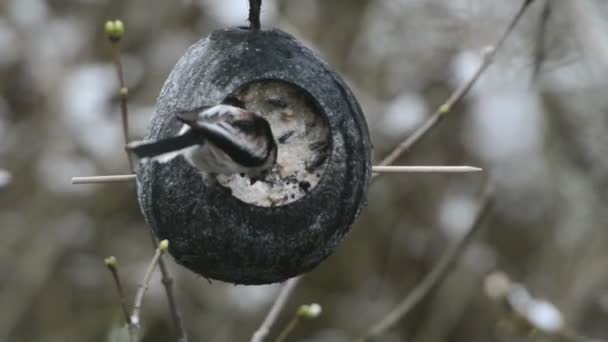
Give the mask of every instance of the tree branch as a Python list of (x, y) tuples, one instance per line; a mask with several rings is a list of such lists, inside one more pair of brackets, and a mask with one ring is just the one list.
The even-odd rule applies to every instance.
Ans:
[(297, 310), (292, 318), (281, 332), (275, 341), (276, 342), (286, 342), (288, 337), (302, 319), (314, 319), (319, 317), (322, 311), (322, 309), (320, 305), (316, 303), (313, 303), (309, 305), (303, 305)]
[(263, 342), (267, 337), (271, 329), (285, 309), (288, 301), (302, 277), (300, 276), (288, 280), (283, 286), (278, 296), (262, 324), (254, 334), (249, 342)]
[(121, 282), (119, 277), (117, 268), (118, 266), (117, 259), (113, 256), (107, 257), (104, 262), (106, 266), (111, 273), (119, 296), (121, 306), (121, 310), (122, 310), (125, 317), (125, 321), (128, 326), (130, 323), (130, 316), (128, 311), (125, 293)]
[(534, 59), (534, 64), (532, 76), (533, 80), (537, 79), (541, 71), (542, 65), (546, 58), (546, 42), (547, 28), (552, 9), (551, 6), (552, 3), (551, 0), (546, 0), (544, 4), (541, 12), (537, 29), (536, 34), (533, 61)]
[(147, 269), (143, 279), (136, 294), (134, 302), (133, 309), (129, 322), (130, 342), (138, 342), (138, 337), (140, 326), (140, 314), (144, 295), (149, 286), (149, 283), (153, 272), (162, 254), (167, 251), (169, 244), (168, 240), (164, 240), (159, 243), (154, 255)]
[[(124, 35), (125, 30), (124, 25), (120, 20), (106, 22), (105, 28), (106, 34), (112, 45), (113, 53), (113, 59), (117, 74), (120, 86), (121, 113), (123, 134), (125, 145), (130, 141), (129, 134), (128, 111), (128, 89), (125, 82), (120, 43)], [(187, 336), (177, 304), (173, 286), (173, 279), (162, 255), (159, 255), (158, 262), (162, 277), (162, 281), (168, 301), (170, 311), (179, 342), (187, 342)], [(83, 184), (120, 181), (131, 181), (137, 179), (133, 173), (129, 175), (101, 176), (97, 177), (72, 177), (72, 184)], [(126, 151), (130, 171), (134, 172), (134, 166), (131, 154)], [(151, 240), (155, 247), (160, 245), (150, 229)]]
[[(174, 290), (174, 280), (166, 263), (165, 256), (161, 255), (158, 262), (161, 273), (161, 281), (164, 286), (172, 320), (178, 338), (178, 342), (187, 342), (188, 340), (187, 334), (183, 322), (183, 320), (176, 301), (176, 296)], [(149, 230), (152, 243), (155, 246), (159, 244), (151, 229)]]
[[(124, 36), (125, 29), (123, 23), (119, 19), (114, 21), (108, 21), (105, 26), (106, 34), (111, 44), (113, 60), (120, 86), (119, 91), (121, 107), (121, 118), (125, 146), (129, 141), (128, 104), (127, 106), (128, 96), (128, 89), (126, 86), (122, 60), (121, 45), (121, 41)], [(128, 151), (126, 152), (130, 170), (133, 171), (134, 167), (131, 155)]]
[[(529, 6), (535, 0), (525, 0), (511, 21), (505, 31), (493, 47), (489, 47), (484, 51), (484, 55), (482, 63), (470, 80), (454, 91), (444, 103), (438, 107), (434, 114), (417, 129), (414, 133), (399, 144), (380, 162), (379, 166), (384, 166), (392, 164), (403, 154), (408, 151), (415, 145), (434, 127), (445, 118), (446, 114), (450, 113), (453, 107), (463, 99), (484, 72), (492, 63), (497, 53), (513, 30)], [(376, 178), (379, 174), (373, 174), (372, 180)]]
[(443, 280), (463, 252), (472, 240), (473, 236), (481, 228), (483, 220), (490, 210), (492, 202), (492, 192), (491, 187), (488, 183), (485, 188), (481, 198), (479, 208), (473, 223), (462, 239), (452, 246), (440, 259), (436, 265), (426, 277), (388, 314), (369, 329), (365, 336), (357, 340), (360, 342), (369, 341), (377, 338), (393, 327), (409, 313), (442, 283)]

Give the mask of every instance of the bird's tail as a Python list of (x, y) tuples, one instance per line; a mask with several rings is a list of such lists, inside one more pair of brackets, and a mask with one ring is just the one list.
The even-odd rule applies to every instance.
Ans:
[(199, 134), (195, 134), (192, 130), (189, 130), (183, 134), (150, 142), (137, 141), (127, 144), (126, 149), (130, 152), (134, 153), (139, 159), (156, 157), (157, 156), (168, 153), (178, 151), (185, 148), (196, 145), (201, 145), (204, 143), (204, 139)]

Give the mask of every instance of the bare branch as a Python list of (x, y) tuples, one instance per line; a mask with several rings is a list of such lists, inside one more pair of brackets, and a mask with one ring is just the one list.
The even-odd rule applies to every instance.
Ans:
[(125, 293), (117, 270), (118, 264), (117, 260), (113, 255), (105, 259), (105, 264), (108, 269), (111, 273), (119, 296), (122, 311), (125, 317), (125, 321), (128, 326), (130, 323), (130, 316), (128, 311)]
[[(187, 342), (188, 340), (187, 334), (183, 322), (183, 320), (176, 301), (176, 296), (174, 290), (174, 280), (166, 263), (165, 256), (161, 255), (158, 262), (161, 273), (161, 281), (165, 289), (171, 316), (178, 339), (178, 342)], [(158, 242), (151, 229), (149, 230), (151, 239), (153, 246), (157, 246)]]
[(492, 191), (490, 186), (486, 184), (483, 194), (480, 199), (480, 204), (477, 214), (473, 223), (462, 239), (450, 247), (427, 276), (388, 314), (370, 328), (364, 337), (357, 340), (361, 342), (375, 339), (393, 327), (409, 313), (442, 283), (443, 280), (463, 252), (469, 244), (477, 231), (481, 228), (483, 220), (490, 210), (492, 202)]
[[(125, 80), (122, 60), (121, 41), (124, 35), (124, 24), (118, 20), (106, 22), (106, 33), (112, 45), (113, 55), (113, 59), (117, 74), (120, 86), (119, 95), (120, 93), (122, 127), (125, 145), (129, 143), (128, 100), (128, 90)], [(187, 337), (177, 304), (173, 287), (173, 279), (165, 262), (162, 255), (157, 259), (162, 276), (162, 281), (168, 301), (170, 311), (179, 342), (187, 342)], [(76, 177), (72, 178), (72, 184), (83, 184), (113, 182), (119, 182), (132, 181), (137, 178), (133, 173), (128, 175), (103, 176), (93, 177)], [(129, 164), (129, 169), (132, 173), (134, 169), (133, 159), (130, 152), (126, 151)], [(151, 232), (153, 244), (157, 246), (158, 242)]]
[(300, 276), (288, 280), (283, 286), (281, 290), (264, 321), (252, 337), (251, 342), (263, 342), (267, 337), (272, 327), (273, 327), (277, 320), (284, 310), (288, 301), (302, 277)]
[[(121, 115), (124, 141), (125, 145), (130, 141), (129, 136), (128, 109), (128, 89), (126, 86), (122, 60), (121, 41), (124, 36), (125, 29), (124, 28), (124, 24), (119, 19), (114, 21), (108, 21), (106, 24), (106, 35), (107, 35), (112, 47), (113, 60), (120, 86), (119, 91), (121, 106)], [(132, 158), (129, 152), (127, 151), (127, 157), (129, 165), (129, 169), (132, 171), (134, 170)]]
[(275, 341), (276, 342), (285, 342), (290, 334), (297, 326), (301, 319), (314, 319), (319, 317), (322, 311), (321, 305), (314, 303), (313, 304), (300, 306), (292, 318), (281, 332)]
[[(484, 51), (484, 57), (482, 63), (469, 81), (454, 91), (446, 101), (438, 107), (434, 114), (425, 122), (410, 136), (404, 140), (398, 145), (381, 161), (379, 165), (384, 166), (392, 164), (404, 153), (408, 151), (425, 136), (434, 127), (443, 120), (446, 115), (451, 112), (452, 108), (462, 100), (468, 93), (484, 72), (492, 63), (497, 53), (513, 30), (529, 6), (535, 0), (525, 0), (522, 5), (509, 24), (506, 30), (493, 47), (490, 47)], [(373, 174), (372, 179), (376, 178), (379, 174)]]
[(281, 332), (275, 341), (276, 342), (284, 342), (288, 339), (287, 338), (295, 328), (298, 324), (300, 320), (299, 316), (296, 313)]
[(169, 244), (168, 240), (164, 240), (159, 243), (154, 255), (147, 269), (143, 279), (136, 294), (132, 313), (130, 317), (129, 326), (131, 342), (137, 342), (140, 325), (140, 315), (144, 294), (148, 288), (151, 277), (161, 256), (168, 248)]
[(538, 26), (536, 33), (534, 52), (534, 64), (532, 76), (534, 80), (538, 78), (543, 64), (546, 58), (546, 43), (547, 27), (551, 13), (552, 8), (551, 7), (552, 2), (550, 0), (546, 0), (543, 6), (540, 16)]

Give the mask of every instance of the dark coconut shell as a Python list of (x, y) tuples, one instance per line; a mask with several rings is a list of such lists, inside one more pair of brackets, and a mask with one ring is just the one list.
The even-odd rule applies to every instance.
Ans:
[(327, 168), (320, 181), (308, 195), (292, 203), (278, 207), (262, 207), (248, 204), (234, 197), (224, 187), (204, 181), (199, 172), (180, 157), (168, 163), (140, 163), (137, 170), (138, 198), (145, 218), (158, 238), (170, 240), (169, 252), (178, 263), (205, 277), (240, 284), (265, 284), (283, 281), (311, 270), (332, 253), (348, 231), (365, 203), (371, 172), (371, 145), (366, 122), (359, 104), (342, 78), (312, 52), (290, 35), (276, 29), (255, 31), (244, 28), (230, 28), (216, 31), (193, 45), (178, 62), (162, 89), (146, 140), (153, 140), (175, 135), (181, 126), (171, 113), (219, 103), (245, 85), (255, 81), (274, 80), (289, 83), (306, 92), (327, 119), (331, 133), (331, 154)]

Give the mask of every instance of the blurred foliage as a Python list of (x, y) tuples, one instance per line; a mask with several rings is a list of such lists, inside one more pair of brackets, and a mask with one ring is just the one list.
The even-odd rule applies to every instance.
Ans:
[[(188, 46), (217, 28), (246, 24), (246, 0), (119, 1), (97, 0), (4, 0), (0, 2), (0, 168), (10, 172), (10, 184), (0, 192), (0, 341), (117, 341), (116, 319), (121, 313), (112, 280), (103, 263), (106, 256), (115, 254), (130, 299), (153, 253), (131, 184), (70, 185), (70, 176), (119, 173), (128, 170), (122, 147), (117, 79), (111, 63), (111, 49), (104, 37), (104, 22), (119, 17), (127, 26), (124, 41), (126, 80), (130, 93), (132, 136), (142, 137), (164, 79)], [(586, 336), (608, 339), (608, 251), (608, 102), (607, 5), (601, 0), (549, 0), (552, 6), (543, 41), (544, 58), (537, 78), (532, 78), (542, 0), (529, 10), (498, 58), (456, 111), (399, 162), (412, 165), (482, 165), (497, 181), (497, 205), (486, 227), (436, 293), (383, 341), (513, 341), (521, 338), (500, 328), (505, 316), (482, 292), (483, 278), (492, 270), (501, 269), (536, 296), (553, 302), (573, 328)], [(377, 161), (433, 111), (454, 88), (470, 76), (480, 61), (480, 50), (497, 39), (520, 1), (448, 0), (306, 0), (264, 0), (262, 25), (289, 31), (316, 51), (348, 79), (365, 110), (374, 141)], [(318, 302), (324, 307), (322, 317), (297, 328), (289, 338), (300, 341), (344, 341), (358, 335), (389, 310), (429, 271), (448, 244), (461, 236), (475, 213), (475, 196), (484, 178), (478, 175), (384, 175), (369, 192), (369, 205), (335, 255), (305, 277), (289, 304), (292, 313), (303, 303)], [(177, 281), (177, 292), (191, 341), (246, 341), (260, 324), (279, 286), (245, 287), (208, 281), (172, 264)], [(142, 318), (145, 342), (175, 340), (162, 287), (156, 276), (145, 300)]]

